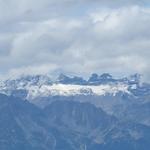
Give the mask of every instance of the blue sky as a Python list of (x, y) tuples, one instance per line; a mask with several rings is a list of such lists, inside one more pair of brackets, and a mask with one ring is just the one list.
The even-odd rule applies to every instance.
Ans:
[(115, 2), (111, 0), (37, 0), (0, 0), (0, 60), (1, 76), (14, 76), (22, 74), (41, 74), (49, 73), (53, 74), (63, 72), (67, 74), (83, 75), (87, 76), (93, 72), (101, 73), (108, 72), (115, 74), (115, 75), (130, 74), (137, 72), (144, 75), (145, 80), (149, 80), (150, 72), (150, 29), (149, 31), (150, 23), (150, 9), (148, 0), (116, 0)]

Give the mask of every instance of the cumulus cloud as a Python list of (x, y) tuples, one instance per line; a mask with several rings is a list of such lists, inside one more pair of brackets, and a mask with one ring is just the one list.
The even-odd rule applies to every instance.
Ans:
[(28, 73), (46, 73), (58, 71), (59, 72), (65, 72), (75, 74), (86, 75), (92, 72), (96, 72), (100, 73), (105, 72), (110, 72), (116, 74), (125, 74), (138, 72), (144, 75), (149, 81), (150, 59), (149, 61), (150, 53), (150, 34), (149, 30), (150, 22), (150, 8), (146, 5), (149, 1), (140, 1), (130, 0), (132, 1), (117, 0), (115, 3), (111, 1), (102, 1), (81, 0), (77, 2), (73, 0), (54, 1), (42, 0), (37, 1), (33, 0), (10, 0), (6, 1), (0, 0), (0, 21), (3, 23), (0, 23), (0, 62), (1, 74), (5, 74), (16, 75)]

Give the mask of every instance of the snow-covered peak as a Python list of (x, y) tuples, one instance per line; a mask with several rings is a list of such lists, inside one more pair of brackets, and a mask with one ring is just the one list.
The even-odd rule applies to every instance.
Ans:
[(94, 84), (92, 85), (97, 84), (106, 84), (114, 82), (118, 81), (112, 77), (113, 76), (107, 73), (104, 73), (100, 75), (99, 75), (95, 73), (94, 73), (89, 77), (88, 84)]
[(7, 89), (8, 87), (13, 89), (21, 87), (24, 87), (32, 85), (36, 85), (40, 86), (44, 84), (51, 84), (52, 82), (49, 76), (45, 75), (32, 75), (34, 76), (28, 75), (26, 75), (21, 76), (15, 79), (8, 79), (2, 82), (1, 83), (1, 87), (2, 85), (5, 86)]
[(76, 76), (72, 77), (67, 76), (63, 74), (60, 74), (57, 80), (56, 79), (56, 83), (69, 84), (75, 84), (80, 85), (87, 84), (87, 81), (85, 80), (81, 77)]
[(91, 76), (88, 80), (85, 80), (81, 77), (73, 76), (75, 77), (69, 77), (65, 75), (61, 74), (56, 80), (52, 80), (48, 75), (44, 75), (26, 76), (22, 76), (16, 79), (8, 80), (2, 82), (1, 80), (0, 85), (0, 92), (9, 95), (13, 94), (14, 95), (19, 94), (19, 95), (23, 93), (25, 96), (24, 98), (30, 99), (34, 99), (38, 97), (40, 97), (57, 96), (55, 95), (64, 96), (85, 95), (97, 95), (99, 96), (108, 94), (113, 96), (121, 92), (130, 94), (130, 90), (135, 90), (138, 86), (138, 75), (130, 77), (132, 78), (114, 79), (109, 73), (105, 73), (101, 75), (93, 74)]

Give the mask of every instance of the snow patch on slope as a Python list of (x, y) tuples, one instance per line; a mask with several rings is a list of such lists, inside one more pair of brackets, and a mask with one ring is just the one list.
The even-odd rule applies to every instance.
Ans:
[(104, 85), (100, 85), (96, 86), (90, 85), (81, 85), (63, 84), (55, 84), (51, 85), (43, 85), (39, 87), (40, 86), (32, 86), (26, 87), (27, 92), (28, 90), (28, 94), (27, 98), (29, 99), (33, 99), (37, 97), (58, 96), (56, 95), (65, 96), (83, 95), (99, 95), (99, 96), (103, 95), (110, 94), (114, 96), (119, 92), (129, 93), (128, 89), (128, 85), (122, 84), (116, 84), (110, 85), (112, 84)]

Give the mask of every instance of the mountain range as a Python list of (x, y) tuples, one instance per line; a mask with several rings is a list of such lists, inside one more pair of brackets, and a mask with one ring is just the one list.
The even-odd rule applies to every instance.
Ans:
[(71, 77), (61, 74), (57, 79), (52, 79), (47, 75), (23, 76), (13, 79), (1, 80), (0, 85), (0, 149), (5, 150), (50, 150), (48, 149), (55, 150), (147, 150), (150, 146), (150, 84), (141, 82), (139, 73), (130, 76), (117, 79), (112, 77), (110, 74), (106, 73), (99, 75), (94, 73), (87, 80), (80, 77)]

